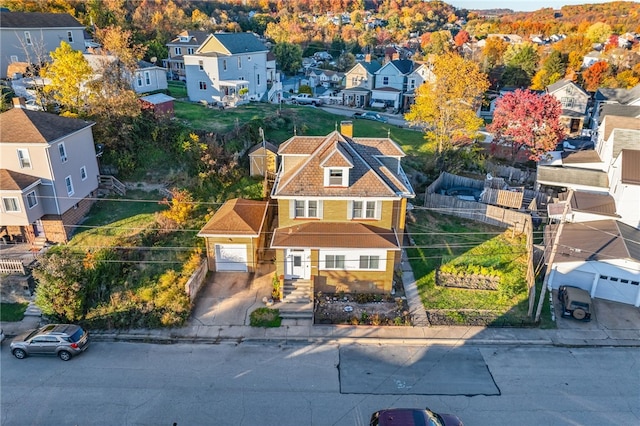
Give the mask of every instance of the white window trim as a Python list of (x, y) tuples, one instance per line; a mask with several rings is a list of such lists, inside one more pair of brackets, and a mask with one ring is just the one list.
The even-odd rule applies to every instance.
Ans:
[(139, 71), (137, 74), (137, 83), (138, 87), (142, 87), (143, 83), (142, 75)]
[(200, 90), (205, 91), (207, 90), (206, 83), (205, 81), (199, 81), (199, 88)]
[(241, 61), (242, 57), (240, 56), (238, 56), (238, 69), (242, 69), (242, 59)]
[[(83, 166), (80, 168), (80, 172), (81, 180), (84, 181), (85, 181), (88, 177), (85, 166)], [(83, 176), (84, 174), (84, 178)]]
[(151, 85), (151, 75), (149, 71), (144, 71), (144, 75), (145, 83), (147, 86)]
[[(2, 197), (2, 207), (5, 212), (10, 213), (17, 213), (21, 212), (19, 199), (16, 197)], [(8, 200), (13, 200), (15, 204), (16, 208), (15, 210), (8, 210), (6, 202)]]
[[(30, 169), (32, 168), (32, 164), (30, 159), (29, 150), (26, 148), (18, 148), (17, 152), (20, 168), (23, 169), (27, 168)], [(26, 157), (22, 156), (21, 157), (21, 153), (26, 153)], [(27, 164), (25, 164), (25, 159), (26, 161)]]
[(71, 176), (67, 176), (66, 178), (65, 176), (65, 184), (67, 191), (68, 196), (71, 196), (75, 194), (72, 180)]
[(189, 55), (193, 55), (195, 51), (194, 52), (194, 48), (190, 47), (188, 48), (187, 49), (187, 54)]
[[(319, 252), (319, 270), (334, 270), (357, 271), (386, 271), (386, 266), (388, 253), (386, 250), (378, 249), (365, 249), (357, 250), (335, 249), (321, 249)], [(360, 256), (363, 256), (363, 251), (365, 251), (368, 257), (378, 256), (378, 268), (370, 268), (360, 269)], [(339, 256), (345, 256), (344, 268), (326, 268), (326, 255)]]
[[(38, 205), (38, 201), (37, 196), (35, 190), (34, 191), (30, 191), (30, 192), (26, 194), (27, 206), (30, 210), (31, 209)], [(33, 205), (31, 205), (29, 196), (32, 195), (33, 193), (33, 198), (34, 202)]]
[[(348, 206), (348, 220), (380, 220), (381, 216), (382, 204), (383, 203), (379, 200), (363, 199), (355, 199), (349, 201)], [(362, 217), (358, 217), (354, 216), (354, 202), (363, 202), (362, 209)], [(367, 203), (371, 202), (375, 203), (374, 217), (370, 218), (366, 217)]]
[(68, 160), (68, 156), (66, 152), (66, 148), (63, 141), (58, 144), (58, 150), (60, 155), (60, 159), (62, 163), (66, 163)]
[(179, 55), (183, 54), (181, 52), (181, 47), (174, 47), (174, 51), (175, 55)]
[[(323, 205), (322, 200), (312, 199), (290, 199), (290, 218), (295, 219), (322, 219), (322, 211)], [(304, 201), (304, 216), (296, 216), (296, 201)], [(316, 201), (316, 216), (309, 216), (309, 201)]]
[[(334, 187), (347, 187), (349, 180), (349, 168), (344, 167), (324, 167), (324, 186), (327, 187), (331, 186)], [(342, 171), (342, 180), (341, 184), (330, 184), (331, 170), (338, 170)]]
[(204, 71), (204, 64), (203, 60), (199, 60), (198, 62), (198, 66), (200, 71)]
[(31, 36), (29, 31), (24, 31), (25, 41), (26, 45), (32, 46), (30, 45), (34, 44), (32, 42)]
[(18, 62), (18, 56), (16, 55), (11, 55), (10, 58), (10, 63), (13, 63)]
[(69, 43), (73, 43), (74, 42), (73, 33), (72, 31), (67, 31), (67, 38)]

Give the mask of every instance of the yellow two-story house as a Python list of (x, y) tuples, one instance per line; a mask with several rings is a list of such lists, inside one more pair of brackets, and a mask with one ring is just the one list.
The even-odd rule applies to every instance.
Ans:
[(326, 136), (294, 136), (280, 145), (278, 152), (281, 162), (271, 196), (278, 204), (278, 223), (271, 240), (271, 248), (275, 250), (277, 275), (289, 280), (311, 280), (314, 292), (387, 293), (392, 289), (394, 269), (400, 264), (407, 200), (416, 196), (400, 162), (405, 153), (391, 138), (353, 138), (353, 123), (342, 122), (340, 131), (335, 131)]

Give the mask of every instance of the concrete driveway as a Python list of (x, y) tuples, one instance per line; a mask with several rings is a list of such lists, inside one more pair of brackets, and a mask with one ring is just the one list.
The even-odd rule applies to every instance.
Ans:
[(623, 332), (628, 331), (636, 333), (640, 332), (640, 309), (631, 305), (600, 299), (593, 299), (592, 317), (591, 321), (587, 322), (578, 321), (572, 318), (565, 318), (561, 317), (561, 305), (557, 298), (557, 292), (555, 289), (553, 293), (554, 308), (556, 316), (556, 322), (558, 329), (591, 330), (602, 330)]
[(272, 289), (273, 265), (264, 265), (272, 268), (263, 268), (254, 274), (237, 272), (216, 272), (211, 275), (196, 299), (194, 309), (189, 320), (189, 324), (195, 326), (202, 325), (209, 326), (250, 325), (249, 314), (258, 307), (266, 306), (262, 301), (263, 297), (270, 297)]

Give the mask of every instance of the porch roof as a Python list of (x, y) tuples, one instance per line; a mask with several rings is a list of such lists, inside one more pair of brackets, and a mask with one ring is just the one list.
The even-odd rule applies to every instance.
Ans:
[(297, 225), (275, 229), (270, 248), (302, 248), (325, 249), (329, 248), (366, 249), (382, 249), (398, 251), (401, 247), (395, 231), (355, 222), (310, 222)]
[(233, 87), (237, 87), (248, 86), (249, 82), (246, 80), (220, 80), (219, 83), (220, 86)]
[(35, 183), (39, 183), (41, 180), (39, 177), (25, 174), (10, 170), (4, 169), (0, 169), (0, 190), (15, 191), (21, 191), (29, 187)]

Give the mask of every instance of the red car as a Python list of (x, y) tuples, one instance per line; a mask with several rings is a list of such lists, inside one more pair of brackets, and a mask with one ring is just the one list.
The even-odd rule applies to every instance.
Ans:
[(418, 409), (394, 408), (377, 411), (371, 415), (370, 426), (392, 426), (396, 425), (409, 426), (463, 426), (462, 422), (457, 416), (449, 414), (438, 414), (428, 409)]

